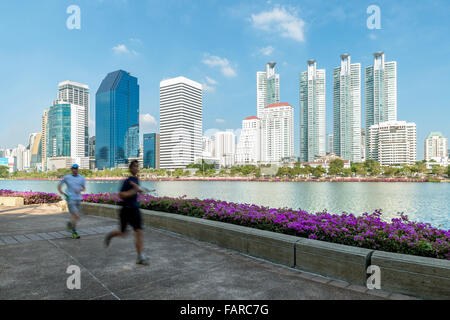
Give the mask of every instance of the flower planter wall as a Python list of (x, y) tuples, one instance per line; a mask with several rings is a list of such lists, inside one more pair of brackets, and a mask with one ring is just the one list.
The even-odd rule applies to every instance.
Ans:
[(0, 205), (7, 206), (24, 206), (24, 199), (21, 197), (0, 197)]

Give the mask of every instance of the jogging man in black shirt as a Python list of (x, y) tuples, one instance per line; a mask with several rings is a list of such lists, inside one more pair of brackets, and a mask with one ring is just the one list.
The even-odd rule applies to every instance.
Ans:
[(137, 264), (148, 265), (149, 263), (147, 258), (143, 254), (143, 245), (142, 222), (141, 213), (139, 209), (139, 205), (137, 198), (137, 194), (144, 191), (139, 186), (139, 181), (137, 175), (139, 171), (139, 164), (137, 160), (133, 160), (129, 166), (131, 176), (126, 179), (123, 183), (119, 196), (123, 201), (120, 213), (120, 229), (110, 232), (105, 238), (105, 246), (108, 247), (112, 238), (118, 236), (125, 236), (127, 231), (127, 225), (130, 224), (135, 232), (135, 242), (137, 253)]

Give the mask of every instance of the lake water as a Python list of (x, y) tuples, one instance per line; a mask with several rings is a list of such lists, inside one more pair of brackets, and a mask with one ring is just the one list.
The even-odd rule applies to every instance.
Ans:
[[(305, 210), (312, 213), (322, 211), (326, 208), (328, 212), (339, 214), (343, 212), (353, 213), (357, 215), (366, 212), (370, 213), (377, 209), (382, 209), (386, 219), (397, 217), (399, 212), (404, 212), (411, 220), (430, 223), (431, 225), (445, 229), (450, 229), (450, 183), (354, 182), (281, 182), (185, 181), (143, 181), (142, 185), (150, 189), (156, 189), (156, 196), (162, 196), (179, 197), (185, 195), (189, 198), (205, 199), (210, 198), (241, 203), (249, 203), (277, 208), (286, 207)], [(15, 181), (5, 180), (0, 182), (0, 189), (7, 189), (21, 191), (56, 192), (57, 181)], [(88, 181), (86, 193), (115, 192), (119, 190), (121, 182), (115, 181)]]

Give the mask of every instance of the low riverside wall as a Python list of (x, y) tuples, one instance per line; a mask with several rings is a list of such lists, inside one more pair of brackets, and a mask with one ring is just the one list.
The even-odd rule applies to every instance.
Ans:
[(24, 206), (24, 199), (21, 197), (0, 197), (0, 205), (7, 206)]
[[(381, 269), (381, 290), (414, 296), (426, 299), (450, 299), (450, 261), (445, 260), (385, 252), (309, 239), (241, 226), (215, 221), (156, 211), (142, 210), (144, 224), (170, 231), (237, 251), (273, 262), (331, 278), (359, 285), (366, 286), (367, 278), (371, 275), (366, 273), (368, 266), (375, 265)], [(82, 203), (82, 213), (114, 218), (118, 218), (119, 206), (89, 203)]]

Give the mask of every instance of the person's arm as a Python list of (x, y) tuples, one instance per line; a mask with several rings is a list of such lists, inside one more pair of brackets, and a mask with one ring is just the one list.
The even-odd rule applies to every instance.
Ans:
[(65, 182), (65, 177), (61, 180), (60, 181), (57, 187), (58, 190), (61, 195), (65, 195), (63, 191), (62, 190), (62, 186)]
[(119, 196), (122, 200), (124, 200), (131, 197), (135, 195), (139, 192), (141, 192), (141, 190), (138, 185), (131, 181), (127, 181), (129, 182), (124, 182), (131, 186), (131, 187), (129, 190), (125, 191), (124, 190), (128, 186), (124, 185), (122, 188), (122, 191), (120, 191)]
[(85, 183), (85, 179), (83, 176), (83, 181), (82, 185), (81, 192), (84, 192), (86, 189), (85, 185), (86, 181)]

